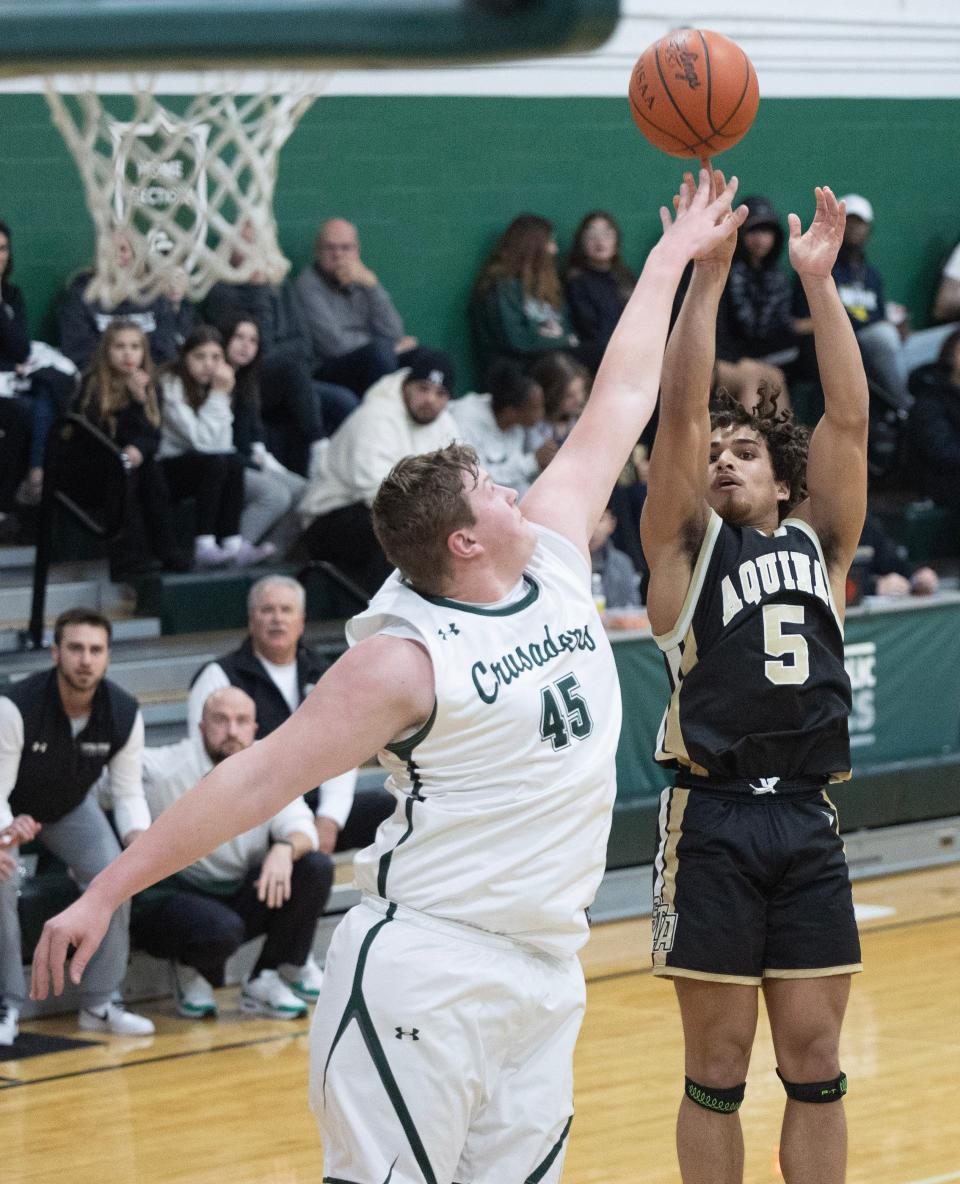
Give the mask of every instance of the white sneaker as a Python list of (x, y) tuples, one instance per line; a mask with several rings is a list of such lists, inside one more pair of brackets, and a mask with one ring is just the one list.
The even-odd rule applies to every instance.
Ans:
[(19, 1010), (11, 1005), (0, 1001), (0, 1046), (8, 1046), (14, 1043), (18, 1035), (19, 1030), (18, 1026)]
[(145, 1036), (155, 1034), (155, 1025), (147, 1018), (128, 1011), (122, 1004), (111, 1001), (99, 1010), (81, 1009), (78, 1018), (79, 1027), (83, 1030), (94, 1031), (103, 1031), (118, 1035), (137, 1036)]
[(309, 1003), (316, 1003), (323, 980), (323, 971), (311, 955), (302, 967), (298, 967), (287, 964), (281, 964), (278, 968), (279, 975), (289, 988), (300, 998)]
[(305, 1003), (295, 995), (281, 979), (276, 970), (264, 969), (256, 978), (247, 980), (241, 988), (241, 1006), (243, 1010), (265, 1015), (279, 1019), (301, 1019), (307, 1015), (308, 1009)]
[(229, 553), (214, 542), (195, 546), (194, 555), (194, 567), (198, 570), (207, 570), (225, 566), (229, 564), (232, 558)]
[(171, 966), (174, 990), (178, 1013), (185, 1018), (192, 1019), (216, 1018), (218, 1009), (211, 984), (194, 968), (172, 961)]

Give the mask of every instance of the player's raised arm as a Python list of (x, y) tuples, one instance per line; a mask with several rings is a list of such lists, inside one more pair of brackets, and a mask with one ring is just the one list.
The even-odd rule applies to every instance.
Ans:
[(825, 399), (825, 411), (811, 438), (807, 466), (808, 499), (793, 514), (810, 522), (820, 537), (831, 573), (831, 580), (841, 585), (855, 552), (865, 516), (867, 491), (868, 388), (859, 348), (831, 272), (844, 235), (845, 209), (829, 188), (816, 187), (816, 215), (804, 234), (797, 214), (788, 214), (790, 261), (800, 278), (811, 312), (820, 377)]
[(382, 635), (356, 644), (327, 672), (298, 710), (268, 737), (217, 765), (200, 783), (168, 809), (93, 881), (78, 901), (46, 923), (34, 957), (31, 995), (38, 1000), (46, 997), (51, 977), (55, 993), (62, 991), (68, 948), (75, 947), (70, 976), (76, 984), (102, 939), (114, 909), (137, 892), (187, 866), (232, 837), (266, 821), (296, 797), (320, 783), (361, 764), (396, 736), (423, 723), (433, 709), (434, 685), (431, 661), (419, 644)]
[(521, 507), (526, 517), (563, 533), (586, 553), (589, 537), (607, 502), (615, 481), (655, 408), (672, 301), (684, 267), (691, 258), (710, 251), (734, 229), (745, 214), (730, 212), (737, 184), (735, 177), (714, 197), (710, 172), (702, 170), (697, 188), (685, 183), (675, 219), (664, 206), (660, 211), (664, 235), (649, 254), (639, 280), (615, 330), (601, 364), (586, 409), (557, 456), (526, 494)]
[[(648, 599), (655, 631), (666, 632), (672, 627), (683, 601), (692, 562), (703, 535), (708, 513), (706, 501), (710, 436), (709, 399), (714, 362), (717, 312), (736, 247), (738, 226), (745, 216), (746, 207), (727, 220), (728, 234), (695, 257), (692, 277), (665, 351), (661, 387), (660, 414), (648, 480), (648, 494), (640, 523), (644, 552), (652, 570)], [(689, 173), (675, 203), (679, 215), (691, 199), (692, 179)], [(725, 189), (724, 175), (717, 170), (712, 175), (713, 192), (720, 195)]]

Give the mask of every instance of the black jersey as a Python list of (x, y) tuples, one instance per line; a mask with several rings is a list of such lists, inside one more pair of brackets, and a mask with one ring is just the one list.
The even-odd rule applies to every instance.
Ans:
[(842, 781), (849, 777), (848, 717), (851, 705), (850, 683), (844, 668), (842, 626), (830, 589), (826, 564), (815, 530), (800, 519), (786, 519), (772, 535), (727, 524), (712, 511), (681, 616), (672, 633), (655, 638), (665, 657), (672, 695), (658, 735), (656, 760), (688, 774), (684, 784), (751, 783), (752, 792), (772, 792), (778, 781)]

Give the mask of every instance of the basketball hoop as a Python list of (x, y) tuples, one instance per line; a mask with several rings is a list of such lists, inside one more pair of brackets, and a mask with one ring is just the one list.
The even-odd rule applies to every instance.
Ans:
[(62, 134), (80, 171), (96, 233), (95, 273), (85, 295), (110, 307), (127, 298), (146, 303), (176, 287), (188, 299), (200, 301), (215, 282), (280, 282), (291, 266), (280, 250), (272, 207), (279, 152), (299, 121), (328, 83), (330, 74), (284, 74), (282, 83), (248, 96), (239, 92), (240, 76), (222, 74), (179, 113), (155, 97), (156, 75), (129, 76), (125, 105), (131, 109), (125, 119), (109, 109), (98, 94), (93, 76), (77, 78), (68, 97), (63, 77), (46, 79), (46, 96), (54, 122)]

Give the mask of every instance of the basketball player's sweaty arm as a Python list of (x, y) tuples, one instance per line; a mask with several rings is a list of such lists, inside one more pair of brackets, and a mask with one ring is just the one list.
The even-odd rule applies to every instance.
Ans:
[(660, 208), (664, 234), (648, 256), (641, 275), (609, 343), (584, 412), (552, 462), (531, 487), (520, 505), (524, 516), (568, 537), (587, 556), (589, 538), (607, 503), (616, 480), (654, 410), (673, 297), (686, 263), (699, 253), (708, 251), (747, 215), (745, 206), (734, 215), (730, 212), (737, 185), (736, 177), (714, 194), (711, 174), (703, 170), (696, 188), (691, 179), (683, 185), (685, 195), (673, 219), (665, 208)]
[[(717, 312), (736, 247), (739, 222), (730, 219), (727, 235), (695, 257), (692, 278), (666, 348), (663, 367), (660, 416), (648, 474), (648, 494), (641, 517), (641, 539), (650, 570), (647, 607), (654, 634), (669, 634), (680, 616), (695, 561), (708, 521), (707, 493), (710, 438), (709, 396), (714, 365)], [(674, 200), (678, 214), (689, 200), (690, 173), (685, 175), (686, 186)], [(712, 173), (713, 192), (722, 191), (726, 181), (718, 169)]]
[(433, 666), (425, 650), (413, 641), (379, 635), (358, 643), (334, 664), (295, 713), (270, 735), (221, 763), (165, 812), (93, 881), (78, 901), (46, 923), (35, 954), (31, 995), (38, 1000), (46, 997), (51, 976), (55, 993), (62, 991), (68, 947), (75, 946), (69, 977), (76, 984), (101, 941), (115, 909), (135, 893), (190, 864), (225, 841), (270, 819), (285, 805), (318, 784), (359, 765), (394, 738), (421, 725), (429, 716), (434, 704)]
[(816, 216), (805, 234), (801, 235), (800, 219), (794, 213), (788, 214), (790, 261), (800, 278), (811, 312), (817, 358), (825, 403), (824, 413), (811, 436), (807, 465), (808, 498), (790, 515), (807, 521), (817, 531), (827, 561), (834, 598), (841, 611), (845, 602), (845, 579), (860, 539), (866, 510), (867, 478), (868, 388), (859, 347), (832, 277), (832, 269), (843, 238), (846, 211), (829, 188), (816, 187)]

